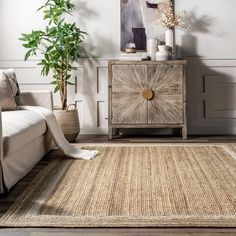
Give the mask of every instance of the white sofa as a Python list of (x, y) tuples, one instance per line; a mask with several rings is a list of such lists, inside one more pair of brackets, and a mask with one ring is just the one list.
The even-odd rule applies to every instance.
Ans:
[[(39, 161), (52, 147), (52, 139), (47, 129), (45, 120), (38, 114), (34, 112), (25, 110), (9, 111), (2, 112), (0, 108), (0, 193), (3, 193), (7, 191), (32, 169)], [(51, 92), (46, 91), (44, 92), (23, 92), (22, 97), (24, 105), (41, 106), (52, 110), (53, 105), (52, 94)]]

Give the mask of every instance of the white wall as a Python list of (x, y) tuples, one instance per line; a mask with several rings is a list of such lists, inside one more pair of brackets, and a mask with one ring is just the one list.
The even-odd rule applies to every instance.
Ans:
[[(233, 25), (236, 20), (234, 12), (236, 5), (236, 0), (207, 0), (203, 1), (187, 0), (175, 0), (177, 9), (186, 10), (190, 22), (192, 22), (191, 32), (176, 31), (176, 42), (179, 47), (178, 55), (188, 59), (188, 71), (189, 127), (191, 133), (236, 133), (236, 104), (235, 99), (236, 85), (236, 42), (236, 30)], [(107, 133), (107, 59), (119, 57), (120, 39), (120, 0), (76, 0), (78, 8), (74, 19), (79, 22), (81, 29), (87, 31), (89, 35), (86, 40), (86, 47), (89, 57), (95, 57), (89, 60), (83, 59), (76, 65), (78, 69), (74, 75), (74, 80), (77, 76), (77, 87), (71, 87), (69, 101), (76, 101), (80, 111), (80, 116), (83, 133)], [(52, 88), (48, 80), (40, 76), (40, 69), (37, 65), (38, 57), (26, 62), (22, 61), (25, 51), (18, 38), (22, 32), (28, 32), (34, 29), (43, 27), (45, 23), (41, 19), (41, 14), (34, 11), (45, 1), (41, 0), (0, 0), (0, 68), (14, 67), (18, 75), (22, 90), (35, 90)], [(55, 96), (56, 103), (59, 97)]]
[[(120, 16), (119, 12), (120, 4), (120, 0), (101, 0), (97, 1), (91, 0), (75, 0), (77, 7), (77, 11), (72, 19), (73, 20), (79, 23), (80, 27), (88, 33), (86, 41), (87, 49), (92, 57), (107, 58), (113, 57), (119, 54), (120, 30), (119, 18)], [(46, 1), (42, 0), (33, 1), (31, 0), (0, 0), (0, 25), (1, 29), (0, 42), (0, 61), (13, 60), (22, 60), (25, 51), (18, 39), (22, 32), (29, 32), (33, 29), (39, 29), (44, 27), (45, 23), (42, 19), (41, 13), (35, 10)]]
[(236, 78), (236, 28), (233, 26), (236, 21), (236, 16), (234, 12), (236, 5), (236, 0), (230, 0), (225, 1), (219, 0), (207, 0), (203, 1), (187, 0), (176, 0), (176, 10), (182, 9), (186, 10), (189, 22), (191, 23), (191, 29), (189, 33), (177, 30), (176, 35), (176, 43), (180, 47), (178, 55), (188, 59), (188, 66), (187, 74), (188, 84), (188, 97), (189, 103), (188, 107), (190, 132), (195, 133), (235, 134), (236, 132)]
[(198, 57), (209, 59), (236, 59), (236, 46), (235, 42), (236, 36), (236, 30), (234, 26), (233, 26), (236, 21), (236, 16), (234, 10), (236, 6), (236, 0), (229, 0), (225, 1), (219, 0), (204, 0), (197, 1), (191, 0), (176, 0), (176, 10), (182, 9), (186, 10), (187, 19), (188, 19), (191, 25), (191, 29), (190, 34), (185, 32), (177, 31), (177, 37), (176, 39), (178, 44), (183, 46), (185, 50), (184, 56), (190, 58), (200, 58)]

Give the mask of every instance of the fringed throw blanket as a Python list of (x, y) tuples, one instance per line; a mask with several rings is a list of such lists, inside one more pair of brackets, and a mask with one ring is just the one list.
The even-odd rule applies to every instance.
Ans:
[(32, 111), (37, 113), (41, 115), (46, 122), (48, 128), (56, 144), (61, 151), (63, 151), (66, 156), (77, 159), (82, 159), (89, 160), (95, 158), (98, 153), (98, 151), (94, 150), (83, 150), (79, 148), (77, 148), (73, 146), (66, 140), (62, 131), (60, 127), (57, 122), (56, 118), (52, 111), (49, 110), (45, 108), (37, 106), (20, 106), (20, 110), (21, 109)]

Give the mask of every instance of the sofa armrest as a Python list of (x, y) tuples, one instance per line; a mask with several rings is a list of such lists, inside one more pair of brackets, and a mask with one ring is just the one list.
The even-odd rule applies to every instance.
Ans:
[(53, 96), (51, 91), (34, 91), (32, 92), (21, 92), (22, 98), (24, 105), (33, 106), (39, 106), (44, 107), (48, 109), (53, 110)]

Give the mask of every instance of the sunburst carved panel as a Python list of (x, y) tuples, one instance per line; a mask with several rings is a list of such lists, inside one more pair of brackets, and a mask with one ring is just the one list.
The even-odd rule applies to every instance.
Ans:
[(154, 95), (152, 100), (148, 101), (148, 123), (170, 124), (183, 123), (183, 85), (182, 81), (183, 75), (183, 70), (181, 65), (157, 65), (159, 66), (153, 65), (148, 65), (148, 88), (153, 91)]
[(112, 112), (113, 114), (112, 119), (112, 123), (119, 124), (147, 124), (147, 102), (141, 95), (147, 84), (147, 67), (144, 65), (114, 65), (112, 69), (113, 73), (112, 86)]
[(117, 124), (183, 124), (183, 85), (182, 81), (183, 77), (183, 69), (181, 65), (154, 65), (113, 65), (112, 72), (112, 123)]

